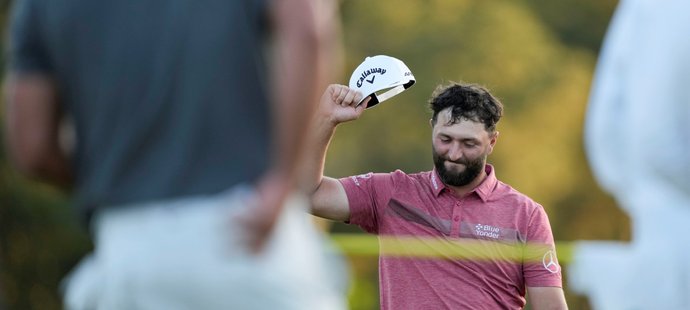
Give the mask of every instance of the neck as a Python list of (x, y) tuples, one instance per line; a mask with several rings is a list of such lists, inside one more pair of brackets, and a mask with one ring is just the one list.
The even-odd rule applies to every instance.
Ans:
[(487, 175), (485, 169), (482, 169), (480, 173), (474, 180), (467, 184), (462, 186), (454, 186), (446, 184), (446, 186), (452, 190), (455, 196), (462, 197), (466, 195), (473, 190), (486, 179)]

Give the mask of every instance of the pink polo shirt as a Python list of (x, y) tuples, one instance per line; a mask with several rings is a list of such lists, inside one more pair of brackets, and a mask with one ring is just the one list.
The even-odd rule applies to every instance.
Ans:
[(361, 227), (368, 232), (379, 235), (381, 254), (379, 258), (380, 298), (382, 309), (520, 309), (525, 307), (525, 286), (550, 286), (561, 287), (561, 273), (555, 254), (554, 242), (548, 218), (543, 207), (496, 178), (493, 166), (486, 165), (488, 177), (468, 195), (458, 199), (440, 180), (435, 171), (407, 174), (398, 170), (391, 173), (371, 173), (339, 179), (346, 191), (351, 211), (350, 223)]

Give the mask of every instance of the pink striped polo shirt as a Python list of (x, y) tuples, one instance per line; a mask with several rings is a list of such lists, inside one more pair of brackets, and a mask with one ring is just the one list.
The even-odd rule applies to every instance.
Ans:
[(380, 300), (382, 309), (522, 309), (525, 305), (526, 286), (540, 287), (549, 286), (561, 287), (561, 272), (556, 258), (554, 242), (548, 218), (542, 206), (497, 179), (492, 165), (486, 165), (487, 178), (469, 194), (461, 198), (455, 196), (440, 180), (435, 170), (410, 175), (398, 170), (391, 173), (371, 173), (339, 179), (346, 191), (351, 211), (350, 223), (379, 236), (380, 253), (379, 262)]

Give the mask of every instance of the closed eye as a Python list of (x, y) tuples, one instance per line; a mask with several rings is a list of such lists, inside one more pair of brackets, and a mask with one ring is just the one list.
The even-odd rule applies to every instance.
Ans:
[(480, 141), (474, 138), (465, 138), (461, 140), (461, 141), (465, 147), (475, 147), (480, 145), (481, 144)]
[(450, 137), (446, 136), (441, 136), (440, 135), (439, 140), (444, 143), (448, 143), (452, 141), (452, 139)]

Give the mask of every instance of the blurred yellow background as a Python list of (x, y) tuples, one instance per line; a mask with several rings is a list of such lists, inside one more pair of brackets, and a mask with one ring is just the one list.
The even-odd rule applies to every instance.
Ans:
[[(416, 76), (417, 84), (402, 94), (370, 110), (359, 121), (342, 125), (329, 149), (326, 172), (329, 176), (340, 177), (373, 171), (386, 172), (398, 169), (409, 172), (432, 169), (429, 118), (427, 100), (436, 85), (450, 81), (475, 82), (486, 86), (505, 104), (505, 114), (498, 126), (500, 137), (489, 162), (495, 165), (498, 178), (530, 196), (546, 208), (556, 240), (566, 242), (579, 239), (628, 240), (630, 236), (628, 219), (611, 198), (600, 190), (594, 181), (584, 155), (582, 139), (582, 128), (592, 75), (603, 36), (617, 1), (611, 0), (573, 0), (551, 1), (523, 0), (404, 0), (345, 0), (340, 2), (342, 15), (345, 63), (343, 75), (336, 83), (347, 84), (350, 72), (367, 56), (386, 54), (403, 60)], [(53, 189), (21, 177), (11, 170), (0, 145), (0, 285), (4, 290), (4, 299), (10, 309), (59, 309), (58, 281), (91, 246), (85, 233), (74, 220), (66, 196)], [(350, 250), (348, 256), (352, 269), (350, 296), (350, 309), (378, 309), (377, 257)], [(570, 309), (590, 309), (586, 298), (570, 293), (565, 286)], [(344, 233), (361, 233), (358, 228), (335, 222), (329, 229), (341, 238)], [(0, 2), (0, 29), (6, 38), (7, 12), (12, 3)], [(365, 239), (361, 247), (370, 246)]]

